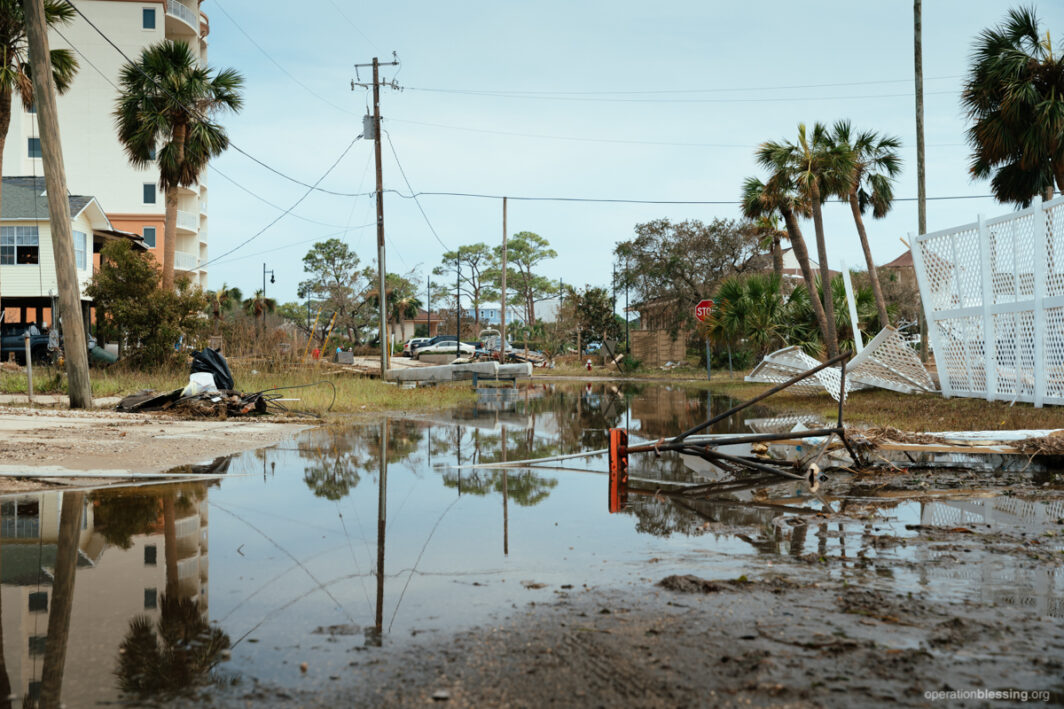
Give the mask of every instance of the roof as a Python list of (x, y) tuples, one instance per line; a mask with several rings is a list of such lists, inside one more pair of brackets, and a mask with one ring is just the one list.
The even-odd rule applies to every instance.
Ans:
[(899, 256), (892, 261), (878, 268), (914, 268), (914, 263), (911, 250), (906, 250)]
[[(49, 219), (49, 204), (46, 192), (45, 180), (43, 176), (33, 177), (29, 176), (13, 177), (4, 176), (2, 180), (3, 189), (0, 207), (0, 219), (22, 219), (45, 220)], [(68, 195), (71, 218), (79, 214), (95, 199), (91, 196), (77, 195)]]

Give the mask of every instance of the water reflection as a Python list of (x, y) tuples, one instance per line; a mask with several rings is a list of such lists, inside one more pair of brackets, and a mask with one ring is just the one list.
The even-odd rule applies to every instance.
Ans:
[[(0, 505), (0, 620), (2, 627), (0, 689), (9, 700), (5, 705), (56, 707), (63, 703), (90, 704), (114, 698), (114, 674), (124, 690), (158, 692), (183, 664), (186, 668), (183, 681), (170, 686), (175, 691), (196, 685), (196, 676), (213, 667), (228, 639), (217, 628), (207, 632), (208, 582), (206, 482), (89, 493), (49, 491), (6, 498)], [(159, 627), (160, 651), (145, 661), (144, 628)], [(181, 662), (182, 653), (199, 656), (196, 662)]]

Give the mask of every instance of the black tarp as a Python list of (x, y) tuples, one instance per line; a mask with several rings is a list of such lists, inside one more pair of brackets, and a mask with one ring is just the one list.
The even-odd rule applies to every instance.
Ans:
[(206, 347), (202, 350), (193, 352), (191, 367), (191, 373), (206, 372), (213, 374), (216, 388), (220, 390), (226, 391), (235, 389), (235, 383), (225, 357), (217, 350)]

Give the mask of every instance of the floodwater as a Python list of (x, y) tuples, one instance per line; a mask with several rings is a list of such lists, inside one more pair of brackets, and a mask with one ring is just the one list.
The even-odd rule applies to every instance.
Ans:
[[(609, 515), (604, 454), (525, 468), (466, 467), (602, 449), (610, 427), (629, 427), (635, 440), (670, 436), (735, 403), (691, 388), (547, 385), (486, 395), (479, 404), (452, 411), (312, 430), (278, 446), (206, 464), (197, 471), (225, 473), (220, 479), (83, 492), (48, 492), (4, 497), (0, 509), (0, 620), (2, 631), (0, 697), (88, 707), (132, 697), (165, 698), (199, 685), (249, 687), (257, 682), (307, 691), (388, 658), (387, 652), (506, 620), (507, 614), (569, 589), (626, 587), (640, 592), (670, 573), (724, 579), (782, 573), (832, 579), (939, 600), (1019, 605), (1043, 616), (1064, 618), (1063, 497), (1051, 489), (1004, 490), (989, 476), (968, 478), (967, 490), (905, 489), (833, 473), (815, 493), (802, 483), (788, 483), (681, 501), (650, 492), (630, 495), (627, 509)], [(632, 458), (632, 478), (706, 483), (721, 474), (700, 459), (650, 455)], [(753, 407), (714, 426), (714, 432), (764, 430), (774, 412)]]

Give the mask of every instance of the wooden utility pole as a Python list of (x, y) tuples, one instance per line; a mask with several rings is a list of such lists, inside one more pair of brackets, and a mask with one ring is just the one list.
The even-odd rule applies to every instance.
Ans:
[(501, 287), (500, 314), (500, 351), (499, 362), (506, 362), (506, 345), (507, 341), (506, 324), (507, 302), (507, 197), (504, 196), (502, 203), (502, 256)]
[[(924, 235), (927, 229), (926, 216), (925, 155), (924, 122), (923, 87), (922, 54), (922, 0), (914, 0), (914, 52), (917, 164), (918, 235)], [(925, 362), (929, 359), (927, 323), (921, 308), (918, 314), (921, 335), (920, 358)]]
[[(398, 66), (398, 60), (382, 63), (375, 56), (370, 64), (357, 64), (354, 68), (372, 66), (373, 113), (372, 120), (364, 120), (364, 127), (373, 132), (375, 161), (377, 221), (378, 281), (380, 311), (379, 316), (379, 336), (381, 348), (381, 378), (385, 377), (388, 367), (389, 348), (386, 334), (387, 322), (386, 272), (385, 251), (383, 187), (381, 147), (380, 87), (379, 66)], [(368, 87), (366, 83), (352, 82), (352, 89), (356, 86)], [(394, 81), (390, 85), (395, 86)]]
[(38, 120), (49, 209), (51, 238), (55, 264), (68, 384), (70, 408), (91, 408), (92, 400), (86, 336), (81, 311), (81, 302), (72, 237), (70, 211), (59, 130), (55, 90), (48, 43), (43, 0), (23, 0)]

